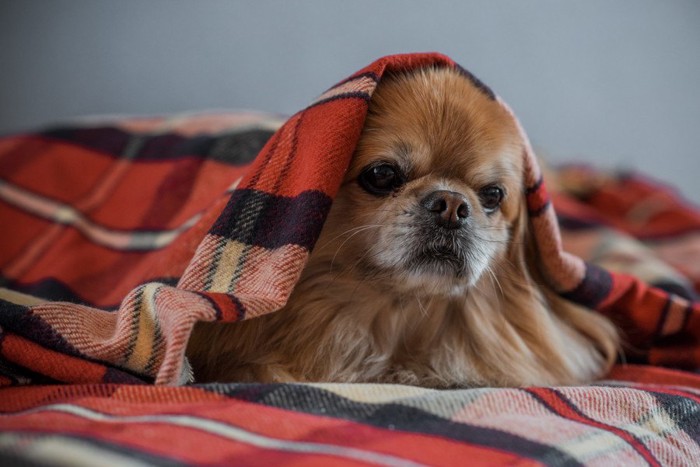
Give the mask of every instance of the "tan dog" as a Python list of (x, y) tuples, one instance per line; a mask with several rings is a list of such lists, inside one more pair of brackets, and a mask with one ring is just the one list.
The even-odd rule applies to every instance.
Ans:
[(554, 385), (586, 382), (603, 375), (615, 359), (619, 341), (613, 325), (603, 317), (561, 299), (541, 281), (537, 266), (537, 251), (529, 233), (524, 197), (521, 142), (515, 124), (505, 109), (453, 69), (430, 69), (383, 79), (373, 96), (361, 140), (314, 251), (287, 305), (275, 313), (235, 324), (197, 324), (188, 352), (198, 381), (307, 381), (404, 383), (432, 387)]

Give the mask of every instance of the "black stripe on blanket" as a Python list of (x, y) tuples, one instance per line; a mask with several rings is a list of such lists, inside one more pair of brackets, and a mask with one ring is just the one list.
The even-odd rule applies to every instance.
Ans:
[(585, 275), (581, 283), (572, 290), (561, 294), (565, 298), (578, 303), (588, 308), (595, 309), (609, 294), (612, 289), (613, 284), (612, 277), (609, 272), (596, 265), (590, 263), (586, 263)]
[(211, 234), (216, 235), (250, 245), (273, 249), (284, 245), (295, 244), (310, 250), (318, 237), (332, 202), (331, 198), (323, 192), (312, 190), (303, 192), (293, 197), (279, 196), (256, 190), (240, 189), (234, 191), (226, 207), (210, 231)]
[[(0, 276), (0, 282), (3, 286), (25, 294), (51, 301), (68, 302), (92, 307), (107, 311), (115, 311), (119, 308), (120, 303), (99, 306), (81, 296), (68, 285), (58, 279), (51, 277), (45, 278), (35, 282), (29, 283), (22, 283), (6, 279)], [(155, 282), (170, 286), (176, 286), (179, 278), (165, 277), (156, 277), (154, 278), (149, 278), (142, 282), (134, 284), (132, 288), (148, 283)]]
[(532, 441), (504, 431), (454, 422), (415, 407), (394, 403), (363, 403), (354, 401), (317, 387), (289, 384), (214, 384), (194, 386), (226, 395), (233, 398), (284, 409), (316, 415), (343, 419), (385, 429), (397, 430), (439, 436), (457, 441), (495, 449), (544, 462), (551, 465), (581, 465), (578, 461), (566, 453), (550, 446)]
[(58, 128), (45, 131), (40, 136), (80, 146), (116, 158), (123, 157), (130, 140), (135, 137), (143, 138), (137, 153), (130, 159), (141, 161), (157, 161), (172, 160), (193, 157), (211, 160), (233, 165), (245, 165), (252, 162), (274, 132), (266, 129), (251, 129), (214, 135), (184, 136), (172, 133), (151, 136), (132, 134), (113, 127), (77, 128)]
[(40, 345), (65, 354), (76, 356), (83, 356), (72, 344), (67, 341), (52, 327), (41, 319), (39, 316), (32, 314), (31, 309), (28, 307), (16, 304), (0, 299), (0, 327), (8, 331), (28, 339)]
[[(688, 393), (686, 397), (675, 394), (668, 394), (648, 388), (644, 389), (654, 396), (659, 404), (668, 415), (676, 427), (684, 432), (697, 443), (700, 443), (700, 403), (697, 402), (700, 396), (694, 393)], [(673, 437), (678, 437), (674, 433)]]

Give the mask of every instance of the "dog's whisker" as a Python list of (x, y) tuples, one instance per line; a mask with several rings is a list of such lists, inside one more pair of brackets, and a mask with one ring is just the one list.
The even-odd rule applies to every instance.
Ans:
[(365, 226), (361, 229), (357, 229), (344, 240), (337, 249), (331, 261), (330, 265), (329, 272), (332, 271), (334, 263), (340, 251), (348, 241), (352, 239), (353, 237), (366, 230), (373, 228), (380, 227), (384, 227), (381, 225), (368, 225), (370, 226)]
[(493, 270), (491, 266), (487, 266), (485, 270), (488, 273), (491, 280), (492, 286), (495, 282), (495, 284), (498, 288), (500, 292), (501, 297), (505, 297), (505, 294), (502, 286), (497, 276)]
[(419, 309), (421, 313), (424, 318), (428, 318), (428, 316), (429, 316), (427, 311), (420, 300), (420, 299), (416, 293), (414, 293), (414, 297), (416, 300), (418, 304)]
[(386, 227), (382, 224), (367, 224), (348, 229), (341, 233), (328, 240), (321, 246), (319, 246), (319, 249), (323, 249), (336, 240), (345, 235), (350, 235), (359, 231), (369, 230), (367, 229), (373, 228)]

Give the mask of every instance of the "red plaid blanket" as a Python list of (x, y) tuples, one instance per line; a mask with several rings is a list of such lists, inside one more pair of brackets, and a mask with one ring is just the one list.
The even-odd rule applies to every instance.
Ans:
[[(0, 387), (0, 452), (10, 460), (56, 461), (57, 457), (155, 463), (269, 463), (281, 460), (359, 462), (393, 464), (481, 462), (565, 464), (626, 461), (644, 464), (678, 464), (698, 459), (698, 377), (647, 366), (620, 366), (608, 381), (586, 388), (485, 389), (442, 392), (396, 386), (294, 385), (221, 385), (167, 388), (142, 384), (175, 385), (189, 379), (183, 349), (196, 320), (235, 321), (274, 311), (284, 304), (315, 242), (360, 133), (371, 94), (384, 72), (426, 66), (458, 66), (437, 53), (382, 58), (333, 87), (275, 131), (279, 122), (263, 115), (211, 114), (79, 124), (0, 139)], [(578, 167), (560, 171), (554, 197), (548, 195), (527, 139), (523, 133), (529, 213), (543, 254), (542, 269), (564, 295), (610, 316), (621, 325), (631, 346), (627, 357), (639, 363), (695, 369), (700, 361), (700, 307), (694, 297), (699, 281), (700, 213), (668, 190), (637, 176), (611, 177)], [(490, 93), (489, 89), (463, 69), (466, 78)]]

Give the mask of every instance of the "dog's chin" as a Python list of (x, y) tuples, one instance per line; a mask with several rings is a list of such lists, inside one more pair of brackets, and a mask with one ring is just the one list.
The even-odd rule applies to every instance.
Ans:
[(459, 280), (469, 276), (470, 272), (467, 264), (467, 260), (464, 255), (447, 247), (439, 246), (426, 248), (414, 254), (407, 263), (407, 269), (426, 274), (431, 274), (446, 277), (452, 277)]
[(465, 295), (473, 283), (462, 278), (458, 279), (453, 276), (449, 276), (429, 271), (423, 271), (411, 270), (402, 275), (400, 280), (395, 283), (395, 290), (399, 293), (403, 293), (410, 292), (414, 295), (426, 296), (449, 297), (456, 297)]
[(470, 287), (477, 282), (483, 269), (469, 263), (465, 256), (446, 248), (430, 248), (413, 254), (399, 267), (390, 271), (391, 286), (397, 293), (409, 293), (427, 296), (441, 296), (446, 297), (464, 295)]

